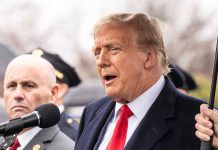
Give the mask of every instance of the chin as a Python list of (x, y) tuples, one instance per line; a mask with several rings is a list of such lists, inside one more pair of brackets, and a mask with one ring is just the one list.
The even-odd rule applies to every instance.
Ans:
[(18, 118), (25, 115), (27, 113), (21, 112), (16, 112), (11, 115), (10, 116), (11, 120), (12, 119)]
[(114, 99), (115, 98), (116, 98), (118, 94), (116, 94), (118, 93), (113, 90), (107, 88), (105, 92), (107, 96), (108, 96)]
[(121, 95), (119, 94), (122, 92), (118, 92), (113, 90), (106, 90), (106, 94), (107, 96), (112, 98), (115, 102), (117, 102), (121, 103), (122, 99)]

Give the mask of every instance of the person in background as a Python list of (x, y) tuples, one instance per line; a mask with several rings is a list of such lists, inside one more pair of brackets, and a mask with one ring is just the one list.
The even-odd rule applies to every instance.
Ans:
[(179, 92), (170, 80), (166, 76), (169, 71), (168, 64), (168, 60), (158, 19), (142, 13), (119, 13), (104, 17), (97, 22), (93, 32), (94, 40), (93, 53), (95, 57), (97, 69), (107, 96), (88, 105), (84, 109), (80, 124), (75, 150), (91, 150), (95, 149), (104, 150), (159, 150), (199, 150), (200, 146), (200, 141), (195, 135), (195, 115), (199, 112), (199, 108), (203, 101)]
[[(55, 103), (58, 93), (59, 87), (56, 83), (55, 71), (52, 65), (46, 60), (42, 58), (31, 55), (25, 54), (27, 55), (22, 55), (15, 58), (8, 64), (5, 75), (4, 82), (4, 101), (5, 109), (10, 119), (14, 119), (33, 112), (35, 108), (41, 105), (48, 103)], [(49, 128), (42, 129), (38, 127), (28, 128), (22, 131), (17, 137), (12, 149), (22, 150), (41, 149), (52, 150), (69, 149), (69, 150), (74, 148), (74, 141), (72, 140), (62, 132), (60, 131), (59, 127), (56, 125)]]
[(190, 92), (188, 91), (195, 90), (197, 87), (197, 85), (195, 81), (192, 77), (192, 76), (182, 69), (177, 65), (171, 63), (170, 65), (169, 63), (169, 68), (171, 68), (170, 72), (167, 75), (179, 91), (183, 92), (183, 93), (187, 94)]
[(41, 57), (45, 59), (51, 63), (55, 69), (55, 73), (57, 82), (59, 86), (59, 89), (56, 101), (55, 100), (55, 104), (59, 107), (61, 113), (61, 117), (59, 122), (58, 125), (62, 132), (63, 132), (68, 136), (75, 141), (79, 125), (79, 124), (78, 120), (73, 118), (69, 115), (66, 112), (63, 104), (64, 100), (64, 96), (66, 95), (70, 88), (77, 86), (81, 81), (78, 75), (73, 67), (72, 67), (63, 60), (59, 55), (50, 53), (46, 51), (41, 48), (37, 48), (28, 53), (37, 56)]
[(197, 130), (196, 129), (196, 133), (195, 133), (198, 138), (203, 141), (209, 141), (211, 137), (212, 138), (213, 138), (212, 144), (216, 150), (218, 150), (218, 112), (215, 108), (214, 110), (209, 109), (207, 104), (202, 104), (200, 107), (200, 113), (198, 113), (195, 117), (196, 122), (195, 126)]

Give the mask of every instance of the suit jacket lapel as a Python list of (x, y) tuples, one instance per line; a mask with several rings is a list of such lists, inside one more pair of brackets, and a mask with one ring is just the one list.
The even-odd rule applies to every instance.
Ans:
[(138, 150), (142, 149), (145, 150), (149, 150), (170, 130), (166, 123), (168, 118), (172, 118), (176, 115), (175, 114), (176, 92), (173, 92), (173, 88), (169, 82), (166, 78), (166, 83), (163, 89), (158, 97), (145, 116), (135, 131), (133, 135), (130, 139), (125, 148), (127, 150), (133, 150), (137, 149)]
[[(93, 147), (94, 149), (96, 143), (98, 142), (100, 133), (101, 133), (102, 129), (107, 121), (115, 105), (115, 103), (111, 100), (99, 110), (95, 113), (93, 118), (88, 124), (84, 130), (81, 136), (84, 139), (80, 139), (79, 142), (76, 147), (79, 149), (93, 150)], [(85, 141), (85, 145), (84, 143)]]
[(94, 150), (97, 150), (99, 146), (100, 145), (103, 138), (105, 134), (109, 123), (112, 119), (114, 117), (115, 109), (115, 107), (112, 112), (111, 110), (111, 112), (107, 120), (107, 121), (102, 129), (98, 138), (98, 140), (96, 144), (95, 145)]
[(30, 141), (24, 149), (25, 150), (32, 150), (34, 148), (37, 150), (44, 150), (46, 149), (44, 143), (45, 142), (52, 141), (54, 137), (57, 133), (59, 130), (60, 129), (56, 126), (58, 125), (48, 128), (43, 129)]

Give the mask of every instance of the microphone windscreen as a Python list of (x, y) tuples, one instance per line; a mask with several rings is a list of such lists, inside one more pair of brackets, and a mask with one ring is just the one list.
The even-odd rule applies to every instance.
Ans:
[(37, 107), (35, 110), (36, 111), (39, 113), (40, 117), (40, 122), (39, 127), (42, 128), (47, 128), (55, 125), (59, 122), (60, 118), (60, 112), (57, 106), (51, 103), (47, 103), (49, 104), (45, 104)]

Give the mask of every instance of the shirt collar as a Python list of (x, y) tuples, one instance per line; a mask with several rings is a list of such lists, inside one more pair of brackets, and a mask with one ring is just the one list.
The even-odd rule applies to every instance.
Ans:
[(63, 111), (64, 113), (64, 105), (59, 105), (61, 106), (58, 106), (60, 113), (60, 115)]
[(18, 140), (20, 144), (21, 149), (25, 149), (23, 148), (26, 147), (27, 144), (33, 139), (35, 135), (39, 133), (42, 129), (43, 128), (35, 127), (33, 128), (32, 128), (17, 136)]
[[(160, 93), (162, 89), (163, 88), (165, 83), (165, 78), (164, 80), (163, 74), (156, 83), (147, 90), (134, 100), (131, 102), (127, 104), (130, 109), (137, 118), (142, 119), (144, 117), (148, 110), (156, 99)], [(120, 108), (124, 105), (120, 103), (116, 103), (115, 109), (115, 113), (114, 122), (117, 117), (118, 117)]]

